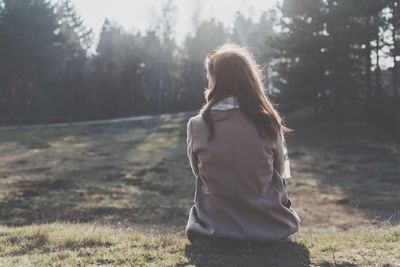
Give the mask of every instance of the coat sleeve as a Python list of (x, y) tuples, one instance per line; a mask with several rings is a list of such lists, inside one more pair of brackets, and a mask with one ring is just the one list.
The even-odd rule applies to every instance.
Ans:
[(187, 145), (187, 154), (192, 171), (195, 176), (198, 177), (199, 173), (198, 164), (198, 160), (196, 155), (194, 154), (193, 149), (193, 144), (192, 125), (192, 119), (189, 119), (188, 123), (187, 124), (187, 137), (186, 141)]
[(283, 132), (282, 134), (278, 134), (276, 152), (276, 154), (274, 162), (274, 166), (278, 172), (282, 177), (282, 178), (287, 179), (291, 178), (291, 174), (289, 157), (288, 155), (287, 146)]

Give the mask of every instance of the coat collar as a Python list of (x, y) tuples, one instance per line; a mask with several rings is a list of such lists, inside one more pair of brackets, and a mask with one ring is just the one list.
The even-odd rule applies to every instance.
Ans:
[(221, 100), (214, 104), (211, 108), (211, 110), (226, 110), (238, 108), (240, 107), (237, 98), (233, 96), (229, 96)]

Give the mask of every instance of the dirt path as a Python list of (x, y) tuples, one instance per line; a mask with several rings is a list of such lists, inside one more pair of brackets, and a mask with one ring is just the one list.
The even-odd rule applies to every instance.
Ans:
[[(0, 130), (17, 130), (29, 129), (52, 128), (56, 128), (82, 126), (109, 124), (125, 122), (131, 122), (144, 120), (148, 120), (156, 117), (156, 115), (144, 115), (142, 116), (128, 117), (111, 119), (84, 121), (59, 123), (39, 124), (26, 125), (8, 126), (0, 126)], [(183, 113), (174, 113), (178, 116), (186, 115)], [(163, 115), (158, 115), (159, 117)]]

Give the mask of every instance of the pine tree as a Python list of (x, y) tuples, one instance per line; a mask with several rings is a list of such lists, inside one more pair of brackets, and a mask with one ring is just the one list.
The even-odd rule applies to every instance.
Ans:
[(390, 11), (390, 16), (388, 20), (388, 27), (391, 34), (391, 41), (390, 45), (391, 55), (393, 61), (392, 74), (392, 89), (393, 107), (394, 127), (396, 135), (400, 137), (400, 96), (399, 98), (400, 90), (399, 86), (400, 50), (400, 0), (386, 0), (386, 6)]
[(93, 35), (92, 30), (85, 27), (83, 19), (78, 15), (70, 0), (63, 0), (58, 2), (56, 11), (58, 16), (60, 28), (60, 34), (62, 39), (63, 61), (63, 69), (61, 75), (64, 79), (62, 84), (59, 89), (64, 96), (65, 102), (64, 113), (71, 117), (72, 116), (79, 116), (86, 113), (88, 95), (86, 90), (85, 77), (88, 71), (88, 60), (87, 53), (92, 43)]
[(61, 67), (61, 52), (60, 47), (61, 39), (57, 17), (54, 11), (54, 7), (49, 1), (43, 0), (4, 0), (2, 6), (0, 29), (0, 71), (3, 75), (0, 83), (3, 114), (7, 114), (10, 117), (28, 117), (33, 113), (49, 116), (57, 112), (58, 103), (54, 99), (55, 95), (52, 89), (60, 82), (59, 78), (56, 74)]
[(284, 0), (280, 6), (280, 10), (282, 17), (279, 24), (280, 30), (278, 34), (271, 44), (273, 48), (273, 55), (276, 60), (272, 66), (278, 73), (278, 77), (275, 81), (276, 86), (282, 91), (282, 97), (289, 99), (298, 99), (303, 103), (313, 103), (317, 104), (318, 96), (322, 94), (327, 87), (326, 78), (327, 73), (326, 50), (326, 43), (328, 39), (326, 28), (325, 16), (326, 2), (322, 0), (305, 0), (301, 1), (293, 0)]

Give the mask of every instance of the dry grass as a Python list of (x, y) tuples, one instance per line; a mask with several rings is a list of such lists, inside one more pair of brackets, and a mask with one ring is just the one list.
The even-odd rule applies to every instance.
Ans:
[(62, 224), (56, 223), (18, 227), (0, 227), (0, 265), (5, 266), (78, 266), (101, 265), (150, 266), (400, 266), (400, 227), (382, 228), (362, 228), (340, 233), (335, 232), (317, 233), (304, 233), (296, 234), (289, 240), (263, 247), (194, 247), (185, 239), (169, 233), (146, 234), (124, 228), (113, 228), (108, 226), (91, 224)]

